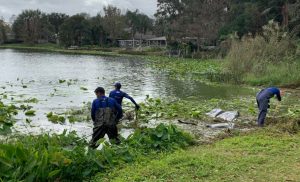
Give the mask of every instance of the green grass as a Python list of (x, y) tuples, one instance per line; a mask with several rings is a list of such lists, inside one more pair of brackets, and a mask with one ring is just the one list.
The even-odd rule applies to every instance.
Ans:
[(226, 67), (227, 60), (207, 60), (176, 58), (172, 58), (153, 56), (145, 58), (150, 60), (152, 67), (160, 71), (167, 72), (171, 78), (181, 80), (195, 80), (208, 83), (221, 83), (240, 84), (244, 84), (254, 86), (270, 86), (289, 87), (294, 88), (300, 86), (300, 76), (299, 72), (300, 68), (300, 58), (298, 58), (293, 61), (286, 62), (282, 62), (277, 64), (273, 64), (269, 63), (263, 71), (256, 73), (251, 71), (242, 73), (244, 75), (236, 75), (228, 71)]
[(168, 153), (185, 148), (193, 144), (194, 142), (191, 136), (183, 132), (173, 125), (167, 126), (162, 124), (153, 129), (136, 130), (134, 134), (126, 140), (122, 138), (122, 142), (119, 146), (114, 144), (110, 145), (102, 140), (103, 146), (102, 150), (92, 150), (87, 148), (87, 142), (77, 136), (74, 132), (67, 134), (67, 131), (60, 135), (52, 134), (54, 135), (24, 136), (18, 136), (10, 138), (9, 140), (0, 142), (0, 181), (83, 181), (87, 181), (97, 173), (105, 175), (107, 171), (124, 166), (128, 164), (139, 160), (145, 155), (149, 156), (148, 161), (163, 153)]
[(156, 55), (160, 55), (163, 53), (159, 52), (154, 52), (150, 50), (149, 51), (145, 50), (145, 51), (124, 50), (121, 48), (104, 48), (96, 46), (85, 46), (75, 50), (67, 49), (56, 44), (46, 43), (48, 44), (8, 44), (0, 45), (0, 49), (17, 49), (21, 50), (38, 51), (53, 52), (67, 54), (91, 55), (102, 56), (135, 56)]
[(76, 50), (72, 50), (66, 49), (55, 44), (40, 44), (36, 45), (22, 44), (7, 44), (3, 45), (0, 45), (0, 48), (5, 49), (15, 49), (32, 51), (51, 52), (67, 54), (72, 54), (87, 55), (106, 56), (117, 56), (121, 55), (116, 52), (110, 52), (98, 50), (92, 50), (94, 49), (88, 50), (89, 49)]
[(300, 134), (292, 135), (285, 133), (279, 133), (275, 130), (260, 129), (250, 134), (245, 134), (226, 139), (219, 141), (212, 145), (195, 147), (166, 156), (161, 156), (156, 160), (137, 163), (133, 164), (121, 169), (117, 169), (110, 173), (105, 177), (98, 176), (94, 181), (114, 181), (118, 182), (127, 181), (183, 181), (229, 181), (227, 182), (236, 181), (300, 181)]
[(246, 74), (245, 79), (244, 77), (244, 82), (248, 84), (257, 86), (262, 85), (276, 85), (286, 87), (295, 87), (300, 86), (300, 73), (299, 75), (300, 67), (300, 58), (298, 58), (295, 62), (289, 63), (285, 63), (285, 62), (275, 65), (270, 64), (263, 73), (259, 74), (250, 73)]

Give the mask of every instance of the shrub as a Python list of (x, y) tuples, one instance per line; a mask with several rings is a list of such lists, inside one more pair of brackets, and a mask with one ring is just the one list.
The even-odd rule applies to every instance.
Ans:
[[(268, 68), (272, 65), (279, 67), (285, 63), (289, 64), (295, 62), (296, 47), (291, 37), (287, 33), (283, 31), (277, 23), (270, 21), (268, 25), (264, 26), (262, 34), (254, 37), (250, 36), (246, 36), (241, 39), (243, 40), (233, 40), (231, 49), (228, 54), (226, 67), (228, 71), (232, 73), (237, 77), (242, 77), (248, 74), (256, 75), (254, 77), (266, 77), (268, 74), (271, 78), (270, 71)], [(277, 75), (273, 73), (274, 77)]]
[(18, 111), (16, 106), (14, 105), (5, 105), (0, 99), (0, 134), (3, 135), (9, 134), (11, 132), (10, 128), (13, 124), (15, 121), (14, 116), (18, 114)]
[(244, 81), (251, 84), (252, 85), (280, 85), (286, 87), (296, 87), (300, 85), (300, 76), (299, 72), (300, 68), (300, 59), (297, 60), (293, 62), (283, 62), (275, 65), (271, 64), (265, 69), (264, 74), (248, 73), (244, 76)]
[(105, 142), (103, 147), (100, 151), (96, 150), (90, 150), (86, 148), (87, 144), (84, 140), (80, 140), (74, 132), (66, 134), (66, 130), (63, 134), (50, 136), (49, 135), (18, 137), (9, 141), (0, 143), (0, 181), (82, 181), (90, 178), (97, 173), (106, 171), (111, 168), (120, 166), (125, 163), (133, 162), (140, 156), (155, 154), (165, 151), (171, 151), (179, 148), (183, 148), (191, 144), (193, 140), (189, 135), (184, 133), (175, 126), (171, 126), (159, 125), (157, 128), (151, 129), (138, 130), (127, 140), (124, 139), (120, 145), (109, 145)]

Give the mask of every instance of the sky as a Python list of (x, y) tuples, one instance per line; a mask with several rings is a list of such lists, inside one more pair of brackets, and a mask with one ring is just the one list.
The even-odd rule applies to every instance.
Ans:
[(152, 17), (155, 12), (157, 3), (156, 0), (0, 0), (0, 17), (3, 17), (7, 22), (12, 15), (17, 15), (23, 11), (21, 10), (30, 9), (39, 9), (42, 11), (47, 13), (54, 12), (67, 13), (65, 14), (73, 15), (79, 13), (86, 12), (92, 15), (95, 15), (99, 12), (101, 12), (104, 6), (111, 5), (117, 6), (119, 8), (124, 12), (128, 9), (131, 10), (139, 9), (142, 12)]

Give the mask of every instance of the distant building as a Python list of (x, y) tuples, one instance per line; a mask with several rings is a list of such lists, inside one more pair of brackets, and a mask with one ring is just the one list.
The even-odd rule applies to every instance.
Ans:
[(166, 37), (157, 37), (149, 39), (146, 40), (147, 44), (147, 46), (154, 47), (166, 47), (167, 45), (167, 41)]
[(11, 41), (15, 40), (15, 33), (11, 32), (8, 32), (6, 35), (7, 41)]
[(167, 41), (166, 37), (157, 37), (150, 32), (151, 33), (145, 34), (141, 34), (139, 33), (135, 34), (134, 38), (132, 39), (122, 39), (118, 40), (118, 43), (120, 47), (125, 48), (129, 48), (144, 47), (148, 46), (155, 47), (163, 47), (167, 46)]
[(137, 39), (131, 40), (133, 39), (129, 40), (128, 39), (126, 40), (118, 40), (118, 43), (120, 47), (125, 48), (133, 48), (138, 47), (140, 46), (140, 42), (142, 41), (138, 40), (135, 40)]

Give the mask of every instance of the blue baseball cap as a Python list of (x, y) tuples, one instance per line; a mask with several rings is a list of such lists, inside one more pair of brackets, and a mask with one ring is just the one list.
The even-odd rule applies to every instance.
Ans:
[(120, 88), (122, 87), (120, 86), (122, 86), (120, 82), (116, 82), (114, 85), (115, 87)]

